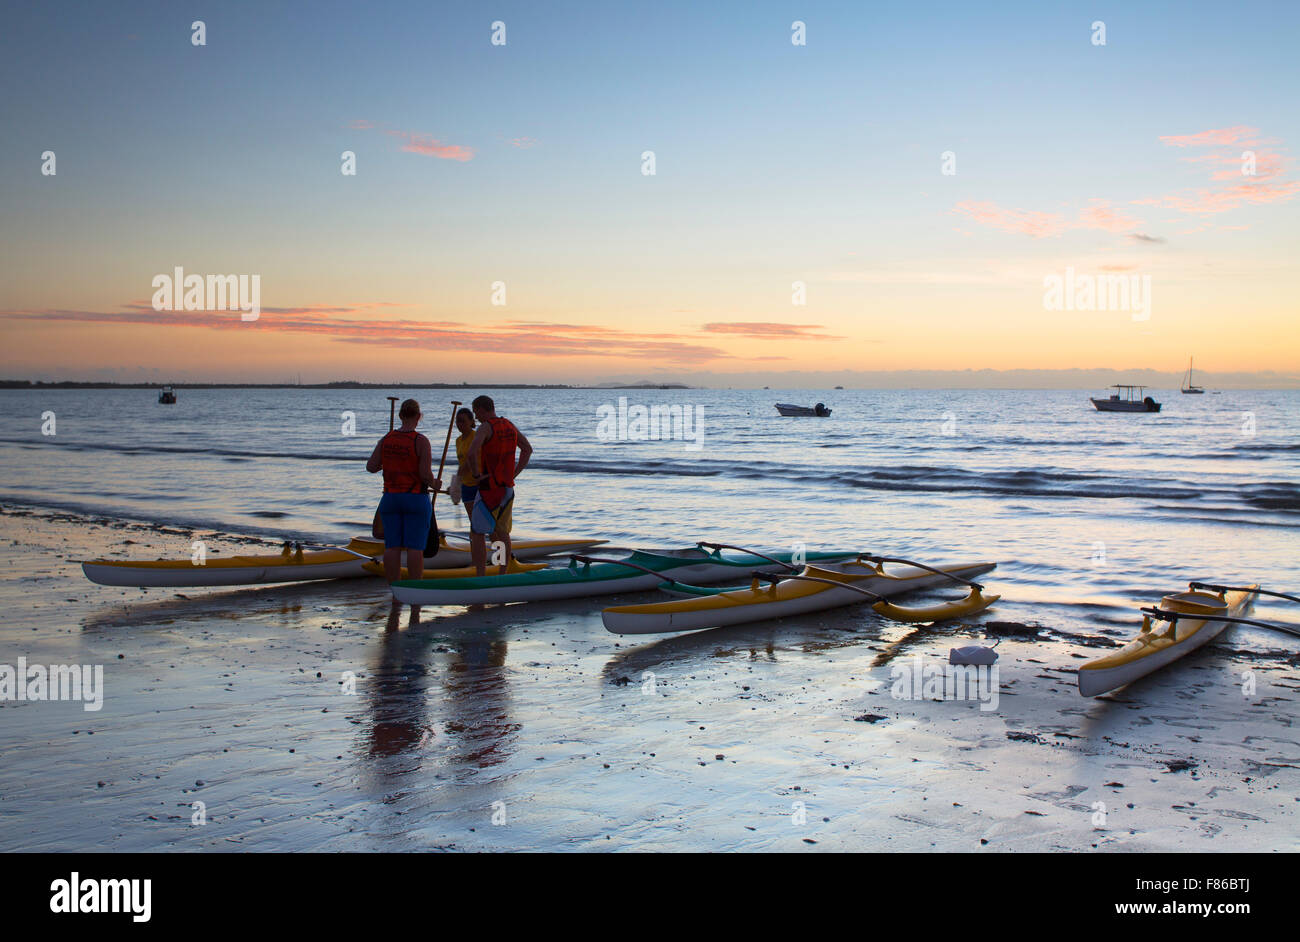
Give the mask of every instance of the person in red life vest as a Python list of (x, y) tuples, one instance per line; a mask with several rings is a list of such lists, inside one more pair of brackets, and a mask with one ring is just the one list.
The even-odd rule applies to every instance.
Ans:
[(496, 415), (494, 401), (482, 394), (473, 400), (472, 409), (480, 424), (469, 447), (469, 463), (478, 479), (478, 492), (471, 512), (471, 554), (478, 576), (486, 575), (486, 537), (490, 535), (493, 543), (504, 543), (505, 556), (499, 572), (505, 574), (512, 550), (510, 537), (515, 478), (525, 469), (533, 451), (531, 444), (512, 422)]
[(425, 548), (432, 515), (432, 506), (427, 490), (441, 490), (441, 481), (434, 477), (431, 465), (431, 446), (428, 439), (415, 430), (422, 415), (417, 400), (409, 399), (400, 404), (401, 427), (391, 431), (379, 440), (367, 463), (369, 473), (383, 472), (384, 492), (379, 508), (383, 524), (385, 545), (384, 560), (385, 577), (391, 583), (400, 579), (402, 550), (406, 550), (408, 578), (419, 579), (423, 576)]

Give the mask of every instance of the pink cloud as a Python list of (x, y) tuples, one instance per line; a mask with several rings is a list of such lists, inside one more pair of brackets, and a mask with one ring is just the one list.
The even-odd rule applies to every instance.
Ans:
[(385, 133), (402, 138), (406, 142), (399, 148), (404, 152), (418, 153), (445, 159), (467, 162), (473, 158), (475, 153), (473, 148), (460, 145), (449, 145), (429, 136), (408, 132), (390, 130)]
[(972, 202), (968, 201), (956, 204), (954, 211), (964, 214), (977, 224), (1038, 238), (1059, 235), (1069, 227), (1064, 218), (1057, 214), (1025, 210), (1005, 209), (991, 202)]
[(1161, 135), (1159, 140), (1168, 146), (1191, 147), (1230, 145), (1250, 145), (1256, 138), (1259, 129), (1243, 126), (1237, 126), (1229, 128), (1209, 130), (1187, 135)]
[(1075, 229), (1092, 229), (1120, 233), (1132, 231), (1142, 224), (1141, 220), (1111, 206), (1107, 200), (1093, 199), (1088, 207), (1080, 211), (1076, 220), (1072, 221), (1060, 214), (1018, 209), (1007, 209), (990, 202), (965, 202), (957, 204), (954, 211), (965, 215), (978, 224), (1036, 238), (1054, 237)]
[(1079, 221), (1074, 228), (1095, 229), (1118, 233), (1128, 232), (1135, 229), (1142, 224), (1142, 221), (1119, 210), (1111, 208), (1107, 200), (1093, 199), (1090, 206), (1080, 212)]
[(1300, 192), (1300, 183), (1282, 180), (1289, 161), (1280, 153), (1268, 147), (1258, 136), (1258, 129), (1244, 126), (1210, 130), (1188, 135), (1169, 135), (1159, 137), (1163, 144), (1180, 147), (1217, 147), (1235, 145), (1252, 151), (1254, 159), (1253, 175), (1243, 174), (1246, 163), (1241, 153), (1211, 153), (1179, 159), (1189, 162), (1210, 164), (1214, 169), (1209, 176), (1212, 183), (1229, 184), (1216, 189), (1200, 189), (1167, 195), (1158, 199), (1157, 204), (1190, 215), (1210, 215), (1229, 211), (1248, 205), (1267, 205), (1288, 201)]

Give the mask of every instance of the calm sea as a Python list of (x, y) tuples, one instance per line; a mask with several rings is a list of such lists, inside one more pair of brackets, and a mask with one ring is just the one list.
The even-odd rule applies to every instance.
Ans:
[[(1191, 577), (1249, 581), (1300, 589), (1300, 392), (1253, 391), (1184, 396), (1176, 390), (1150, 390), (1165, 405), (1161, 414), (1099, 414), (1087, 400), (1101, 391), (873, 390), (465, 390), (418, 391), (436, 458), (443, 444), (452, 399), (488, 392), (533, 442), (536, 456), (518, 483), (515, 532), (600, 536), (622, 545), (690, 544), (701, 539), (772, 548), (793, 546), (853, 548), (930, 560), (981, 557), (1001, 562), (997, 582), (1016, 603), (1056, 606), (1114, 605), (1175, 588)], [(176, 406), (159, 405), (150, 390), (0, 391), (0, 501), (243, 534), (335, 542), (367, 529), (381, 486), (363, 463), (389, 422), (385, 390), (182, 390)], [(620, 396), (628, 407), (679, 407), (691, 420), (686, 441), (681, 424), (659, 431), (666, 440), (645, 440), (634, 420), (620, 429)], [(781, 418), (773, 407), (777, 401), (831, 406), (831, 418)], [(463, 528), (464, 516), (443, 497), (438, 500), (444, 528)]]

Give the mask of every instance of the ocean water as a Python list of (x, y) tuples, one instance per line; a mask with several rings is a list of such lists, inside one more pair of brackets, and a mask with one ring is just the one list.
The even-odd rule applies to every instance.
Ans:
[[(1092, 391), (904, 390), (464, 390), (420, 390), (425, 431), (440, 454), (454, 395), (466, 400), (486, 391), (531, 440), (536, 454), (518, 483), (515, 532), (599, 536), (621, 545), (665, 546), (711, 540), (759, 548), (850, 548), (930, 560), (989, 558), (1000, 563), (996, 581), (1010, 603), (1022, 606), (1126, 606), (1201, 577), (1300, 589), (1300, 391), (1236, 391), (1184, 397), (1175, 390), (1150, 390), (1165, 405), (1161, 414), (1099, 414), (1087, 400)], [(381, 484), (363, 465), (389, 420), (385, 390), (182, 390), (176, 406), (160, 406), (150, 390), (0, 391), (0, 502), (261, 536), (336, 543), (368, 528)], [(619, 397), (632, 407), (681, 406), (691, 425), (660, 429), (661, 441), (618, 426)], [(831, 418), (782, 418), (773, 407), (777, 401), (831, 406)], [(438, 515), (443, 528), (464, 528), (464, 513), (441, 496)]]

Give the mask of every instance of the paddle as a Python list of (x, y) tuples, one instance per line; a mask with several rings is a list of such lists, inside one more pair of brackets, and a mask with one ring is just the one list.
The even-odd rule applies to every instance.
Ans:
[[(384, 538), (382, 519), (377, 507), (372, 523), (372, 535), (374, 539), (379, 540)], [(390, 419), (389, 432), (393, 431), (395, 423), (395, 413), (398, 397), (391, 396), (387, 397), (390, 402)]]
[[(436, 521), (436, 498), (439, 491), (434, 491), (431, 498), (431, 518), (429, 531), (424, 552), (425, 559), (435, 556), (440, 544), (438, 529)], [(445, 465), (451, 434), (454, 427), (458, 408), (463, 403), (453, 400), (451, 402), (452, 410), (436, 479), (441, 480)]]

